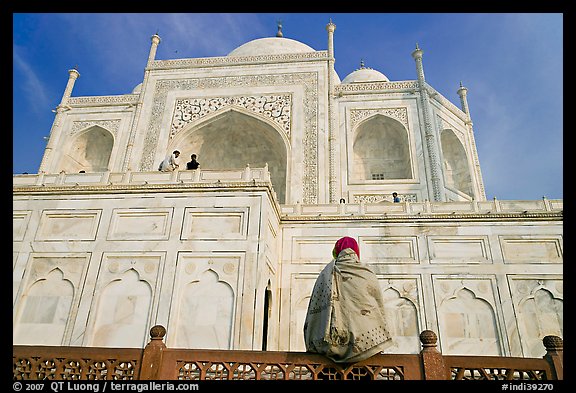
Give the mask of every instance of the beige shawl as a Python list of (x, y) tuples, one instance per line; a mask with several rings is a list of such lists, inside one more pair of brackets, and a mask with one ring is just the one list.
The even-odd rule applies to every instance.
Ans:
[(377, 277), (368, 266), (360, 263), (357, 255), (352, 249), (348, 248), (341, 251), (336, 260), (332, 260), (321, 272), (315, 284), (310, 300), (304, 327), (304, 337), (307, 351), (322, 354), (338, 363), (355, 363), (366, 359), (382, 351), (391, 344), (391, 337), (387, 328), (383, 312), (383, 300)]

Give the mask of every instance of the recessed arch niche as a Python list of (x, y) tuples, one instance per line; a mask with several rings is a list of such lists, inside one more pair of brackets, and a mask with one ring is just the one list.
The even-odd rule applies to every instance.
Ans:
[(69, 143), (65, 153), (61, 161), (60, 169), (70, 173), (83, 171), (88, 172), (107, 172), (114, 142), (114, 137), (109, 131), (99, 126), (95, 125), (74, 136)]
[(354, 135), (351, 173), (353, 180), (380, 180), (403, 179), (412, 179), (412, 174), (409, 144), (407, 131), (403, 125), (396, 120), (381, 114), (377, 114), (365, 120), (358, 126)]
[(472, 180), (465, 150), (459, 139), (451, 129), (444, 129), (441, 133), (441, 143), (444, 162), (443, 161), (445, 182), (447, 187), (460, 191), (471, 197), (473, 196)]
[(243, 169), (248, 165), (253, 168), (260, 168), (268, 164), (272, 184), (280, 203), (286, 202), (287, 154), (287, 143), (276, 129), (270, 124), (251, 115), (236, 110), (230, 109), (190, 128), (182, 131), (171, 145), (172, 149), (178, 149), (182, 154), (179, 159), (181, 168), (185, 168), (186, 162), (190, 160), (190, 154), (196, 154), (200, 165), (200, 169), (226, 170), (235, 169)]

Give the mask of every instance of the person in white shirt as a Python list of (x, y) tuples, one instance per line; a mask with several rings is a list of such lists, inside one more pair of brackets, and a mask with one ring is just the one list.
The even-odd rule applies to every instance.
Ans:
[(179, 166), (176, 160), (179, 157), (180, 153), (178, 150), (174, 150), (172, 154), (168, 155), (161, 163), (159, 167), (159, 171), (174, 171)]

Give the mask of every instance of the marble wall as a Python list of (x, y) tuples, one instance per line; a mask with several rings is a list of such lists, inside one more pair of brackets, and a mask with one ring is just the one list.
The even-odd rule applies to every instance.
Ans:
[(552, 334), (563, 337), (563, 242), (561, 201), (502, 201), (295, 205), (278, 205), (266, 171), (255, 169), (233, 173), (183, 171), (169, 174), (150, 172), (108, 174), (96, 180), (91, 174), (62, 176), (23, 175), (14, 177), (13, 218), (13, 344), (118, 347), (144, 347), (151, 327), (159, 323), (167, 327), (166, 345), (174, 348), (304, 350), (302, 328), (310, 294), (319, 272), (329, 260), (334, 243), (341, 235), (357, 238), (363, 259), (379, 277), (394, 344), (391, 353), (416, 353), (420, 350), (419, 333), (428, 328), (438, 333), (440, 350), (445, 354), (469, 354), (542, 357), (542, 336)]
[[(351, 236), (358, 240), (362, 261), (370, 266), (379, 277), (386, 304), (386, 313), (393, 338), (392, 353), (419, 353), (418, 333), (428, 328), (438, 333), (440, 350), (445, 354), (467, 354), (541, 357), (545, 352), (540, 340), (547, 334), (563, 335), (562, 314), (562, 225), (533, 222), (529, 225), (515, 221), (461, 222), (444, 218), (432, 220), (394, 222), (390, 220), (356, 220), (346, 223), (315, 220), (305, 225), (283, 225), (282, 284), (282, 307), (291, 310), (281, 325), (285, 334), (281, 336), (282, 345), (292, 350), (305, 350), (302, 328), (311, 291), (318, 273), (331, 259), (331, 249), (340, 236)], [(510, 252), (510, 244), (521, 245), (522, 251)]]

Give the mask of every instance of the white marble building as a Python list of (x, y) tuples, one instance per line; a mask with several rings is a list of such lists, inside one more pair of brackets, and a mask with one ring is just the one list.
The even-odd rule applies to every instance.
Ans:
[[(302, 327), (310, 292), (319, 271), (328, 263), (334, 242), (343, 235), (357, 238), (363, 259), (379, 276), (397, 353), (417, 353), (420, 349), (418, 334), (426, 328), (437, 332), (442, 353), (539, 357), (545, 353), (541, 339), (548, 334), (563, 336), (563, 200), (486, 201), (465, 87), (457, 89), (462, 108), (455, 106), (425, 82), (422, 49), (414, 49), (415, 80), (391, 81), (381, 72), (362, 66), (342, 79), (334, 71), (333, 23), (327, 25), (327, 51), (319, 51), (282, 35), (250, 41), (222, 57), (155, 60), (160, 37), (154, 34), (143, 81), (126, 95), (73, 98), (72, 91), (80, 72), (71, 70), (38, 174), (13, 176), (13, 208), (14, 344), (37, 345), (144, 347), (150, 327), (160, 323), (167, 328), (166, 344), (170, 347), (304, 351)], [(181, 151), (179, 171), (158, 172), (158, 164), (174, 149)], [(198, 154), (200, 170), (184, 170), (192, 153)], [(391, 192), (398, 192), (402, 202), (391, 203)]]

